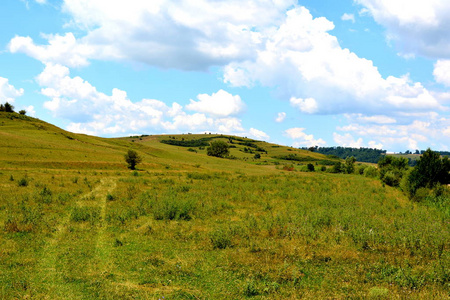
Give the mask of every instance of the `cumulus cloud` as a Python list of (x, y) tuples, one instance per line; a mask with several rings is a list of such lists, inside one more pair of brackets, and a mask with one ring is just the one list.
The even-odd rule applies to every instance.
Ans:
[[(313, 114), (365, 113), (380, 114), (384, 111), (397, 111), (407, 109), (411, 111), (441, 109), (436, 97), (419, 83), (412, 82), (408, 76), (383, 78), (371, 61), (360, 57), (339, 45), (338, 39), (329, 33), (335, 25), (324, 17), (314, 18), (307, 8), (296, 5), (294, 0), (241, 1), (237, 0), (201, 1), (180, 0), (175, 3), (167, 0), (151, 1), (130, 0), (126, 2), (94, 0), (64, 0), (63, 9), (71, 18), (71, 25), (82, 29), (86, 34), (77, 38), (71, 32), (64, 35), (47, 35), (48, 45), (36, 45), (31, 38), (18, 36), (10, 41), (9, 48), (11, 52), (23, 52), (46, 63), (55, 63), (72, 67), (88, 65), (90, 59), (119, 60), (142, 63), (163, 68), (173, 68), (185, 70), (205, 70), (212, 66), (223, 66), (223, 81), (233, 86), (252, 86), (256, 84), (276, 88), (279, 98), (289, 99), (301, 112)], [(205, 108), (206, 99), (191, 103), (191, 107)], [(375, 5), (369, 6), (371, 0), (360, 0), (361, 4), (366, 5), (369, 11), (374, 11)], [(212, 109), (207, 107), (205, 113), (211, 113)]]
[(348, 147), (359, 148), (363, 146), (363, 140), (364, 139), (360, 138), (357, 140), (356, 140), (348, 133), (341, 135), (337, 133), (333, 133), (333, 138), (336, 143), (341, 146)]
[(275, 121), (279, 123), (283, 122), (284, 121), (286, 117), (286, 113), (284, 112), (280, 112), (280, 114), (279, 112)]
[(261, 140), (267, 140), (271, 138), (264, 132), (260, 130), (252, 128), (250, 128), (249, 133), (250, 136), (256, 139)]
[(371, 61), (360, 57), (346, 49), (341, 48), (336, 37), (327, 32), (335, 28), (333, 23), (324, 18), (314, 18), (305, 7), (297, 7), (288, 11), (284, 22), (267, 37), (264, 49), (259, 52), (253, 61), (237, 62), (230, 63), (224, 70), (224, 81), (234, 86), (251, 86), (257, 82), (265, 86), (276, 87), (280, 96), (291, 100), (291, 104), (304, 113), (335, 114), (344, 113), (365, 113), (380, 114), (386, 111), (393, 112), (406, 110), (413, 111), (433, 110), (442, 108), (436, 98), (420, 83), (411, 81), (409, 76), (383, 78)]
[(345, 13), (341, 16), (341, 20), (346, 21), (352, 21), (350, 22), (355, 23), (355, 18), (354, 14)]
[(310, 98), (304, 99), (292, 97), (290, 100), (291, 105), (294, 107), (298, 108), (302, 112), (311, 114), (317, 112), (318, 108), (318, 104), (314, 98)]
[[(402, 122), (390, 123), (359, 122), (361, 116), (356, 115), (348, 116), (350, 125), (343, 126), (336, 128), (344, 134), (335, 134), (335, 141), (337, 142), (336, 138), (344, 144), (351, 144), (351, 142), (358, 142), (359, 139), (371, 139), (367, 145), (363, 143), (360, 145), (372, 147), (381, 145), (389, 149), (400, 149), (403, 151), (408, 150), (423, 149), (430, 147), (437, 149), (447, 149), (450, 142), (450, 136), (449, 132), (450, 124), (450, 119), (441, 116), (436, 113), (416, 113), (414, 114), (406, 114), (406, 116), (399, 115), (398, 118)], [(359, 137), (358, 141), (352, 140), (353, 136)]]
[(192, 131), (196, 132), (213, 131), (231, 134), (245, 132), (239, 119), (229, 116), (209, 117), (202, 113), (187, 114), (181, 105), (174, 103), (170, 106), (161, 101), (153, 99), (144, 99), (138, 102), (132, 102), (128, 97), (126, 92), (118, 89), (113, 89), (111, 95), (100, 92), (88, 82), (79, 77), (71, 77), (67, 67), (52, 63), (48, 63), (42, 73), (35, 79), (42, 88), (41, 93), (51, 99), (44, 103), (44, 107), (51, 111), (55, 116), (67, 119), (71, 122), (68, 126), (68, 130), (90, 134), (114, 136), (138, 132), (150, 132), (154, 133), (169, 132), (179, 132)]
[(243, 110), (244, 104), (239, 95), (233, 95), (223, 90), (219, 90), (218, 92), (211, 95), (205, 94), (201, 94), (197, 96), (198, 101), (190, 100), (190, 104), (186, 105), (186, 109), (209, 114), (214, 116), (225, 117), (238, 114)]
[(15, 99), (16, 98), (23, 95), (24, 91), (22, 88), (18, 89), (16, 89), (13, 85), (9, 84), (9, 80), (6, 78), (0, 77), (0, 103), (6, 103), (4, 102), (14, 103)]
[(295, 141), (293, 144), (294, 147), (299, 147), (304, 146), (308, 147), (313, 146), (322, 146), (326, 145), (326, 142), (322, 139), (315, 139), (313, 135), (309, 135), (304, 132), (306, 128), (291, 128), (284, 131), (287, 136)]
[(357, 3), (363, 6), (373, 17), (375, 21), (383, 26), (387, 29), (387, 37), (395, 42), (399, 49), (402, 55), (411, 55), (413, 56), (417, 54), (433, 58), (450, 58), (450, 37), (448, 33), (450, 29), (450, 20), (448, 16), (450, 13), (450, 2), (443, 0), (417, 1), (405, 0), (353, 0)]
[(436, 82), (441, 83), (447, 86), (450, 86), (450, 60), (438, 60), (434, 66), (434, 70), (433, 74), (435, 78)]
[[(187, 70), (204, 70), (212, 66), (225, 65), (231, 61), (241, 61), (252, 58), (263, 44), (263, 33), (280, 22), (286, 9), (296, 2), (292, 0), (241, 1), (237, 0), (199, 1), (182, 0), (173, 2), (168, 0), (148, 1), (133, 0), (125, 1), (82, 0), (65, 0), (61, 8), (72, 18), (68, 25), (87, 32), (76, 40), (71, 32), (63, 36), (48, 36), (48, 45), (37, 45), (28, 37), (17, 37), (11, 41), (10, 49), (14, 52), (23, 52), (40, 60), (68, 65), (85, 65), (89, 59), (122, 60), (147, 64), (163, 68), (173, 68)], [(66, 61), (62, 55), (64, 51), (69, 52)]]
[(40, 46), (34, 44), (34, 41), (29, 37), (15, 36), (10, 42), (8, 46), (9, 51), (13, 53), (23, 53), (44, 63), (56, 63), (65, 65), (71, 67), (85, 66), (89, 64), (88, 58), (94, 56), (94, 47), (82, 43), (76, 40), (75, 36), (71, 33), (68, 33), (63, 36), (57, 34), (55, 35), (44, 35), (43, 37), (49, 41), (49, 45)]

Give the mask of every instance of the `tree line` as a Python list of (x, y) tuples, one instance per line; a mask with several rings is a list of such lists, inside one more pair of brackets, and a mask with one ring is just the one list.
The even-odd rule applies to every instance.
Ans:
[(376, 163), (385, 155), (387, 151), (385, 150), (370, 148), (365, 148), (339, 147), (341, 146), (335, 147), (320, 147), (317, 146), (313, 147), (308, 147), (310, 148), (305, 147), (301, 148), (301, 149), (319, 153), (326, 155), (330, 155), (335, 156), (342, 159), (353, 156), (357, 161), (362, 162)]

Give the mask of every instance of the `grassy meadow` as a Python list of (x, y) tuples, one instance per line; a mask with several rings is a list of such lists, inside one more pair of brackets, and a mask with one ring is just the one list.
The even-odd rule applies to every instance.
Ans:
[[(247, 139), (233, 140), (232, 159), (209, 158), (203, 146), (187, 147), (162, 143), (169, 136), (147, 136), (107, 139), (69, 133), (44, 122), (23, 116), (0, 113), (0, 250), (0, 299), (449, 299), (450, 292), (450, 208), (412, 202), (399, 190), (383, 185), (379, 180), (358, 175), (332, 174), (320, 171), (322, 165), (327, 168), (330, 159), (319, 154)], [(144, 158), (136, 171), (127, 170), (123, 157), (128, 148), (136, 150)], [(230, 140), (224, 135), (171, 135), (171, 140), (186, 141), (206, 138)], [(317, 172), (303, 172), (306, 163), (314, 163)]]

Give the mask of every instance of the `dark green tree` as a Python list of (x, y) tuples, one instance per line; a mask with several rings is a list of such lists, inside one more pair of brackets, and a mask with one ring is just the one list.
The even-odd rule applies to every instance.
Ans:
[(313, 164), (312, 163), (308, 163), (307, 166), (308, 171), (313, 172), (315, 171), (315, 168)]
[(7, 112), (14, 112), (14, 106), (10, 104), (7, 102), (4, 104), (4, 111)]
[(223, 157), (227, 156), (229, 153), (229, 147), (227, 143), (223, 141), (219, 140), (211, 142), (209, 147), (207, 147), (207, 154), (208, 156)]
[(408, 169), (409, 168), (408, 163), (408, 159), (403, 157), (385, 156), (379, 160), (378, 165), (379, 170), (380, 178), (384, 183), (390, 186), (399, 186), (401, 180)]
[(128, 165), (128, 168), (132, 170), (135, 170), (137, 164), (141, 162), (142, 162), (142, 158), (136, 151), (132, 150), (128, 150), (124, 157)]
[(413, 196), (419, 188), (432, 188), (438, 184), (450, 184), (450, 162), (447, 156), (442, 159), (441, 158), (440, 154), (431, 150), (429, 147), (422, 155), (417, 162), (417, 164), (411, 172), (408, 177), (408, 187), (410, 195)]
[(24, 115), (26, 115), (26, 110), (21, 110), (20, 109), (19, 114)]
[(346, 174), (350, 174), (354, 173), (355, 167), (354, 165), (356, 161), (355, 157), (351, 156), (346, 158), (344, 166), (344, 171)]

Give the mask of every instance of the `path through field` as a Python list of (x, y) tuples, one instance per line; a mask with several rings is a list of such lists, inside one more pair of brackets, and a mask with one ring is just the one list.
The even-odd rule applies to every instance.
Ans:
[[(94, 278), (108, 274), (109, 262), (109, 251), (112, 246), (106, 235), (106, 221), (107, 195), (116, 188), (116, 180), (111, 178), (104, 178), (92, 191), (78, 197), (68, 212), (63, 216), (52, 237), (49, 238), (43, 250), (39, 263), (40, 276), (35, 277), (40, 281), (36, 283), (47, 299), (81, 299)], [(74, 222), (71, 215), (74, 207), (83, 208), (88, 208), (93, 212), (97, 212), (95, 220), (88, 222)]]

